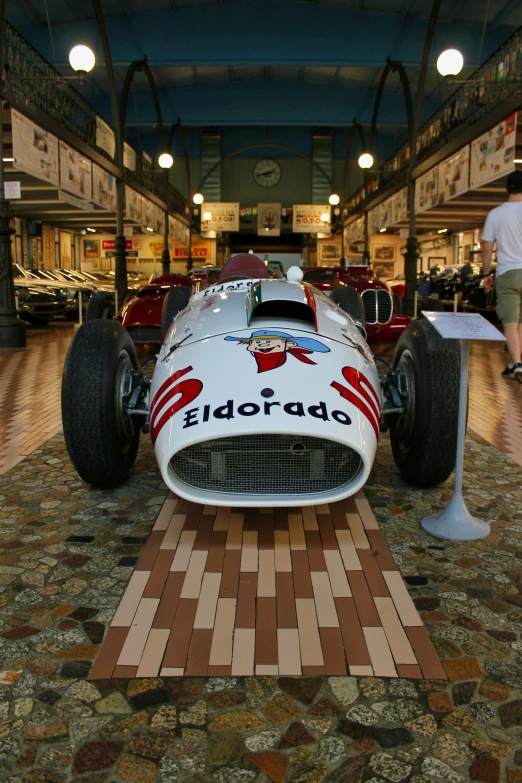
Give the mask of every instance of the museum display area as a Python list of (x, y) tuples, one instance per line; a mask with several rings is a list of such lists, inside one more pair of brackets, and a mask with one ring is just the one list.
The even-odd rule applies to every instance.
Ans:
[(66, 6), (55, 0), (34, 0), (31, 7), (0, 0), (2, 78), (0, 179), (0, 782), (23, 783), (522, 783), (522, 369), (508, 377), (505, 331), (499, 318), (482, 236), (486, 215), (509, 199), (506, 188), (521, 168), (522, 11), (518, 3), (493, 0), (484, 8), (425, 0), (396, 7), (346, 0), (263, 3), (159, 0), (148, 9), (138, 0), (112, 5), (105, 0)]

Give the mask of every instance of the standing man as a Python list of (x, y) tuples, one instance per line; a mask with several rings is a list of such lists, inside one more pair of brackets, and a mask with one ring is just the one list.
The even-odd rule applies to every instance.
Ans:
[(517, 170), (510, 173), (507, 178), (506, 187), (509, 196), (507, 202), (491, 211), (487, 217), (482, 236), (484, 285), (492, 291), (494, 286), (490, 268), (493, 249), (496, 242), (497, 256), (496, 287), (497, 299), (496, 312), (503, 324), (510, 360), (502, 374), (504, 378), (515, 379), (522, 384), (522, 363), (521, 359), (522, 339), (522, 171)]

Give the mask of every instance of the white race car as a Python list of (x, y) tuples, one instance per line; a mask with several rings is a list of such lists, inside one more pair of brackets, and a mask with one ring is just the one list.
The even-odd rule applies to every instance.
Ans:
[(230, 259), (216, 284), (203, 290), (172, 288), (164, 302), (169, 328), (158, 355), (152, 381), (140, 369), (132, 340), (118, 321), (100, 320), (84, 323), (72, 342), (63, 368), (62, 409), (65, 440), (71, 460), (84, 482), (102, 487), (125, 481), (136, 458), (141, 430), (150, 432), (162, 478), (175, 494), (191, 501), (217, 506), (300, 506), (336, 501), (356, 493), (367, 481), (374, 460), (380, 432), (389, 428), (394, 458), (404, 478), (418, 485), (444, 482), (455, 467), (460, 355), (457, 341), (443, 341), (424, 317), (412, 323), (397, 343), (392, 366), (380, 377), (364, 335), (363, 312), (357, 292), (340, 307), (316, 289), (302, 282), (299, 268), (290, 269), (287, 280), (272, 280), (263, 261), (248, 253)]

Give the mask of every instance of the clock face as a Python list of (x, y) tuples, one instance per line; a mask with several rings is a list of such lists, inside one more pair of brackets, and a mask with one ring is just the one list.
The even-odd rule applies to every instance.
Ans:
[(274, 159), (262, 159), (255, 164), (253, 172), (254, 179), (259, 186), (264, 187), (271, 187), (276, 185), (280, 181), (282, 172), (279, 164)]

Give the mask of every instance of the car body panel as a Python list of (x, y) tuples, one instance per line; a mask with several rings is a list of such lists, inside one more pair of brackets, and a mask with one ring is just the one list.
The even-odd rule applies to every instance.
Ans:
[[(367, 480), (377, 448), (380, 419), (381, 394), (377, 371), (371, 353), (351, 318), (311, 286), (279, 280), (243, 280), (213, 286), (192, 297), (187, 308), (174, 319), (160, 351), (150, 390), (150, 426), (156, 457), (165, 482), (172, 491), (190, 500), (214, 505), (269, 506), (309, 505), (337, 500), (355, 493)], [(227, 460), (241, 457), (236, 440), (250, 449), (238, 469), (239, 473), (251, 459), (257, 466), (262, 465), (266, 450), (267, 464), (272, 464), (271, 441), (292, 440), (292, 449), (303, 449), (303, 459), (308, 459), (311, 490), (235, 492), (233, 485), (237, 473), (231, 472), (232, 484), (223, 472)], [(322, 441), (345, 455), (336, 470), (348, 471), (348, 460), (354, 459), (354, 473), (347, 482), (325, 488), (320, 478), (333, 470), (316, 449), (304, 447), (301, 441)], [(183, 462), (183, 471), (205, 474), (206, 487), (187, 483), (175, 466)], [(200, 447), (209, 457), (191, 460), (182, 455), (193, 454)], [(267, 486), (279, 485), (279, 478), (266, 472)], [(265, 478), (256, 474), (251, 480), (256, 486)], [(218, 444), (221, 450), (210, 455), (211, 444)], [(305, 313), (307, 321), (293, 316)], [(303, 470), (296, 471), (296, 484)], [(280, 459), (289, 458), (286, 450)]]

